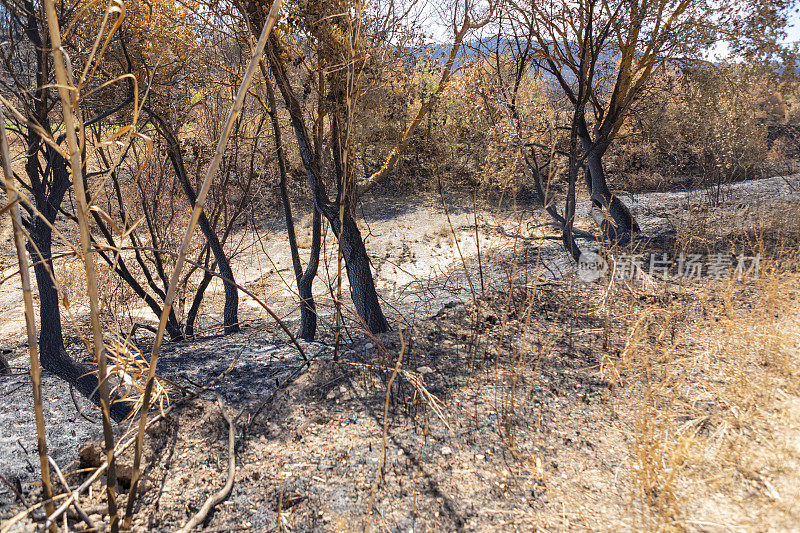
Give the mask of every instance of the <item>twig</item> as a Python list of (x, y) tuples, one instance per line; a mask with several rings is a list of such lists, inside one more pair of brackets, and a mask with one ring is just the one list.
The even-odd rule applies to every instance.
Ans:
[[(71, 489), (59, 467), (52, 457), (48, 456), (49, 463), (55, 472), (58, 478), (68, 493)], [(89, 529), (94, 530), (95, 527), (87, 515), (82, 509), (75, 498), (73, 505), (78, 515), (81, 519), (87, 525)]]
[(383, 411), (382, 448), (380, 464), (377, 471), (371, 492), (368, 510), (365, 519), (364, 530), (368, 532), (371, 517), (373, 513), (374, 503), (374, 498), (378, 488), (379, 480), (383, 479), (385, 470), (387, 446), (388, 427), (389, 423), (388, 420), (392, 386), (394, 381), (397, 377), (401, 370), (403, 358), (406, 350), (406, 338), (401, 328), (400, 332), (401, 348), (392, 373), (388, 381), (387, 386)]
[(28, 505), (24, 499), (24, 498), (20, 491), (4, 476), (0, 473), (0, 480), (8, 486), (12, 490), (19, 502), (27, 508), (28, 508)]
[(220, 407), (222, 414), (229, 426), (228, 445), (229, 460), (227, 480), (224, 486), (217, 492), (208, 498), (200, 509), (179, 531), (179, 533), (187, 533), (203, 523), (212, 509), (228, 497), (233, 487), (235, 475), (235, 427), (233, 421), (227, 411), (221, 397), (217, 394), (217, 401)]
[(29, 454), (27, 450), (23, 444), (22, 445), (21, 439), (17, 438), (17, 443), (23, 451), (25, 455), (25, 459), (28, 465), (31, 472), (35, 472), (35, 468), (31, 462), (29, 458)]
[(76, 410), (80, 416), (92, 424), (96, 424), (97, 420), (90, 418), (78, 404), (78, 402), (74, 392), (74, 387), (70, 383), (70, 393), (73, 404)]
[[(160, 414), (151, 419), (147, 424), (147, 428), (151, 427), (156, 423), (166, 418), (168, 414), (178, 407), (197, 397), (214, 386), (225, 376), (232, 371), (238, 359), (238, 355), (228, 368), (213, 379), (203, 388), (178, 401), (169, 407)], [(62, 515), (73, 501), (95, 481), (99, 478), (108, 466), (106, 461), (80, 486), (76, 488), (65, 502), (49, 516), (45, 525), (45, 529)], [(120, 441), (114, 451), (115, 456), (119, 456), (123, 452), (135, 442), (137, 436), (132, 436), (124, 442)], [(4, 526), (0, 533), (8, 533), (11, 529), (11, 525), (25, 516), (29, 512), (24, 512), (15, 517)]]

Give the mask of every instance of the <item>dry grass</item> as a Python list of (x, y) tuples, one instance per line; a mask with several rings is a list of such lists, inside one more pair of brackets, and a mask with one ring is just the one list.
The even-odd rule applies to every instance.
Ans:
[(733, 251), (762, 257), (760, 278), (753, 281), (703, 281), (675, 286), (614, 288), (615, 322), (620, 324), (617, 356), (606, 356), (603, 371), (611, 378), (627, 413), (622, 424), (630, 444), (631, 496), (634, 507), (630, 526), (651, 530), (748, 530), (772, 527), (778, 530), (792, 529), (800, 520), (797, 489), (789, 481), (800, 472), (797, 385), (800, 341), (799, 276), (796, 250), (800, 235), (797, 224), (800, 202), (777, 202), (749, 221), (724, 210), (692, 211), (694, 223), (679, 224), (675, 250), (689, 252)]
[[(481, 335), (488, 345), (483, 354), (497, 354), (491, 379), (496, 393), (497, 431), (518, 462), (523, 483), (532, 476), (544, 484), (564, 509), (561, 518), (552, 506), (538, 514), (537, 524), (592, 530), (616, 530), (623, 528), (652, 531), (793, 529), (800, 521), (800, 495), (793, 480), (800, 474), (800, 394), (798, 383), (800, 356), (800, 225), (800, 202), (781, 199), (766, 206), (711, 210), (702, 205), (690, 206), (687, 217), (678, 216), (673, 253), (731, 253), (762, 257), (758, 279), (702, 280), (697, 281), (641, 279), (634, 283), (612, 282), (588, 288), (562, 283), (514, 297), (495, 298), (493, 311), (500, 319), (499, 327)], [(565, 482), (542, 468), (544, 441), (526, 447), (534, 453), (522, 453), (522, 443), (533, 439), (519, 428), (531, 424), (520, 412), (538, 377), (528, 371), (543, 372), (551, 353), (564, 348), (577, 359), (582, 352), (603, 351), (596, 373), (611, 384), (602, 397), (607, 409), (598, 424), (585, 427), (586, 432), (595, 432), (591, 455), (585, 449), (572, 458), (588, 472)], [(612, 479), (591, 475), (589, 455), (621, 458)], [(553, 309), (560, 323), (542, 325), (534, 310)], [(602, 496), (587, 494), (585, 488), (599, 484), (609, 490)], [(575, 425), (565, 421), (575, 408), (564, 410), (561, 435)], [(600, 433), (612, 435), (603, 447), (598, 443)], [(618, 507), (627, 510), (622, 517), (613, 514)]]

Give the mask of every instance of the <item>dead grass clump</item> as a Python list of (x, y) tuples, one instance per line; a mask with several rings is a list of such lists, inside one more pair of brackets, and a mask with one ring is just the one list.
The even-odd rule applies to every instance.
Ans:
[(798, 495), (793, 479), (800, 471), (797, 424), (800, 402), (797, 391), (800, 333), (800, 312), (797, 305), (800, 285), (796, 252), (800, 234), (796, 224), (800, 203), (786, 201), (765, 209), (748, 223), (729, 213), (694, 211), (696, 224), (678, 227), (677, 250), (697, 253), (723, 250), (762, 256), (758, 280), (703, 280), (663, 286), (658, 303), (648, 305), (634, 287), (614, 287), (614, 318), (619, 322), (622, 348), (604, 359), (604, 371), (619, 388), (617, 402), (629, 443), (631, 480), (630, 489), (635, 511), (631, 519), (637, 528), (660, 530), (748, 528), (769, 524), (780, 529), (799, 522)]
[(766, 204), (748, 205), (732, 203), (728, 208), (712, 209), (706, 204), (690, 204), (684, 213), (676, 217), (675, 224), (676, 229), (674, 247), (676, 253), (702, 253), (727, 252), (751, 255), (760, 254), (762, 258), (778, 261), (783, 264), (782, 268), (797, 268), (797, 251), (800, 246), (800, 201), (790, 199)]

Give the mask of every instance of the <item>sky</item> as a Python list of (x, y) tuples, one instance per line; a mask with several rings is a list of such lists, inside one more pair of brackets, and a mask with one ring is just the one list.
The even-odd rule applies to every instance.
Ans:
[(800, 14), (795, 11), (790, 18), (790, 22), (791, 26), (788, 30), (787, 42), (796, 42), (800, 41)]
[[(787, 30), (787, 36), (784, 42), (788, 44), (800, 42), (800, 14), (796, 10), (789, 16), (789, 24)], [(728, 46), (724, 43), (719, 43), (709, 51), (706, 57), (707, 59), (717, 61), (724, 60), (729, 58)]]
[[(429, 37), (426, 41), (437, 43), (450, 43), (452, 36), (452, 29), (433, 22), (434, 16), (423, 26), (426, 33), (429, 33)], [(787, 36), (784, 42), (788, 44), (791, 43), (800, 43), (800, 6), (789, 16), (789, 26), (787, 30)], [(727, 44), (721, 43), (708, 52), (706, 58), (713, 60), (722, 60), (727, 59), (729, 55)], [(428, 17), (432, 13), (428, 10)]]

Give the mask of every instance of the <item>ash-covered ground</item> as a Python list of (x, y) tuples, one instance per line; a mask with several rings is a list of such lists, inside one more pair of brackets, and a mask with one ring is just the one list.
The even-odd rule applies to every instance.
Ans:
[[(339, 361), (333, 362), (330, 335), (323, 335), (319, 343), (302, 343), (310, 365), (247, 298), (243, 299), (243, 332), (166, 345), (158, 368), (175, 401), (233, 366), (214, 389), (237, 420), (237, 470), (233, 494), (206, 521), (207, 530), (355, 530), (370, 526), (390, 530), (621, 530), (633, 525), (630, 506), (637, 473), (630, 436), (636, 421), (636, 399), (604, 371), (601, 349), (608, 333), (597, 314), (599, 293), (571, 277), (572, 267), (555, 241), (534, 241), (540, 220), (530, 213), (451, 211), (451, 222), (433, 202), (380, 218), (365, 208), (370, 234), (368, 245), (394, 331), (374, 341), (352, 328)], [(147, 467), (135, 528), (142, 531), (176, 529), (198, 510), (204, 499), (224, 483), (227, 429), (213, 394), (208, 393), (180, 408), (149, 431), (145, 456)], [(0, 376), (0, 471), (31, 503), (37, 496), (38, 462), (25, 348), (20, 343), (20, 313), (12, 278), (0, 290), (6, 328), (2, 340), (10, 349), (11, 375)], [(78, 453), (89, 442), (100, 442), (100, 424), (81, 417), (78, 408), (95, 420), (98, 414), (63, 383), (47, 373), (43, 376), (49, 452), (77, 484)], [(266, 288), (262, 296), (295, 328), (291, 282), (286, 275), (285, 235), (277, 232), (265, 248), (250, 247), (240, 258), (242, 283)], [(660, 193), (628, 198), (646, 235), (660, 244), (679, 230), (706, 201), (700, 193)], [(797, 179), (776, 178), (732, 185), (722, 197), (723, 210), (739, 225), (752, 224), (764, 204), (798, 199)], [(776, 528), (783, 531), (797, 513), (791, 506), (791, 486), (781, 472), (746, 495), (741, 510), (787, 508)], [(695, 520), (698, 530), (718, 530), (706, 525), (713, 493), (687, 508), (687, 520)], [(0, 484), (0, 518), (7, 519), (22, 509), (12, 490)], [(99, 485), (80, 501), (99, 523), (103, 518), (103, 494)], [(401, 370), (386, 404), (386, 386), (400, 352), (400, 329), (408, 342)], [(724, 518), (745, 531), (756, 523), (728, 510)], [(621, 344), (632, 315), (621, 318), (610, 332)], [(321, 330), (330, 327), (331, 308), (321, 305)], [(581, 224), (589, 227), (588, 204), (580, 204)], [(146, 355), (148, 338), (143, 332), (139, 338)], [(704, 340), (686, 349), (702, 352)], [(788, 399), (798, 392), (783, 384)], [(794, 472), (795, 462), (787, 461), (786, 472)], [(130, 466), (129, 452), (119, 462)], [(797, 418), (791, 407), (786, 420)]]

